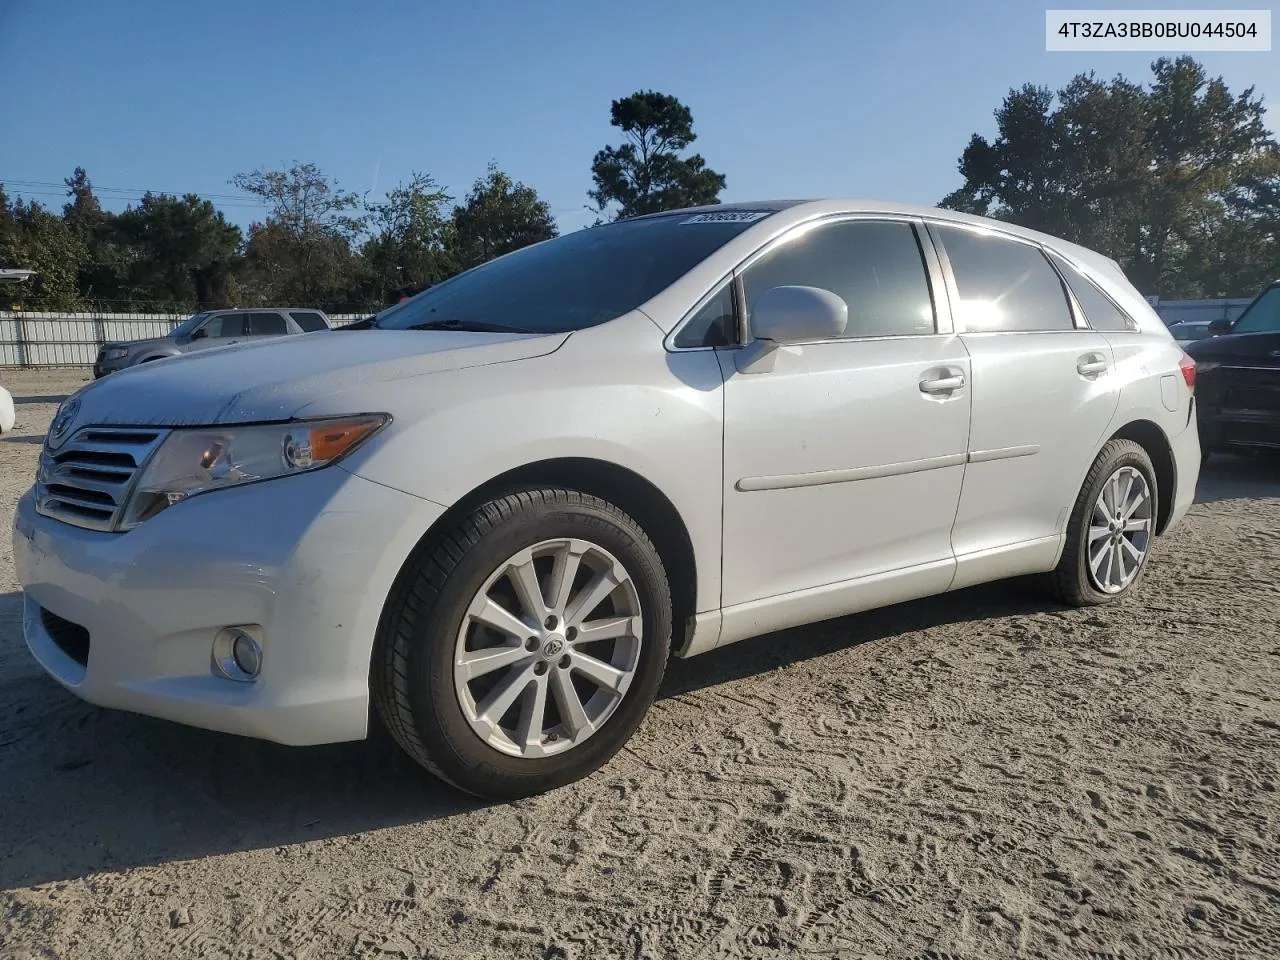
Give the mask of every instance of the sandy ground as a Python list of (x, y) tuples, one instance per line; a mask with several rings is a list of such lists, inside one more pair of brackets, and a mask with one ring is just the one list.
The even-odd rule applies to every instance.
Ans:
[(1019, 956), (1118, 958), (1277, 957), (1280, 945), (1280, 461), (1223, 459), (1205, 473), (1191, 517), (1163, 542), (1142, 595), (1116, 609), (1057, 610), (1002, 584), (753, 640), (671, 668), (659, 702), (630, 746), (594, 778), (548, 796), (490, 807), (457, 794), (404, 762), (386, 741), (293, 750), (84, 706), (40, 673), (23, 648), (8, 532), (14, 502), (33, 474), (40, 436), (75, 376), (0, 372), (19, 402), (19, 434), (0, 440), (0, 860), (0, 957), (721, 957), (791, 953), (849, 957), (976, 958)]

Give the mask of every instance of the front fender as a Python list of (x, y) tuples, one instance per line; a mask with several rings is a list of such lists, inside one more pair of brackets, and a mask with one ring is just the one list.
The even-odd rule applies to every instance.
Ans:
[(360, 411), (390, 411), (393, 424), (342, 465), (358, 476), (450, 507), (493, 478), (534, 462), (577, 457), (607, 462), (642, 476), (670, 500), (689, 531), (698, 572), (697, 611), (717, 609), (720, 598), (723, 404), (721, 373), (714, 351), (668, 353), (661, 347), (661, 331), (638, 313), (591, 330), (576, 332), (556, 353), (509, 363), (360, 386), (303, 408), (300, 417)]
[(146, 351), (139, 355), (129, 366), (136, 366), (142, 363), (179, 356), (183, 353), (175, 347), (166, 348), (164, 347), (158, 347)]

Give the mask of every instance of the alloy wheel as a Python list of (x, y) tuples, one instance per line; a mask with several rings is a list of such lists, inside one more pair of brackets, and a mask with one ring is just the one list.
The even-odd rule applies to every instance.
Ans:
[(459, 703), (472, 730), (490, 746), (506, 754), (524, 758), (546, 757), (574, 748), (601, 728), (618, 708), (637, 671), (643, 635), (643, 617), (636, 585), (622, 563), (605, 549), (581, 538), (544, 540), (511, 556), (488, 577), (467, 608), (455, 645), (454, 682)]
[(1131, 466), (1124, 466), (1115, 471), (1104, 484), (1094, 506), (1088, 532), (1088, 563), (1090, 579), (1097, 588), (1107, 594), (1119, 594), (1135, 580), (1146, 558), (1153, 530), (1154, 504), (1150, 486), (1142, 472)]

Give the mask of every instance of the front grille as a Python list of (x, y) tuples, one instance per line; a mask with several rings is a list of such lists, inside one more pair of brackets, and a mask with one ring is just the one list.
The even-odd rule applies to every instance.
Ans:
[(87, 427), (78, 431), (61, 447), (51, 451), (47, 445), (41, 454), (36, 487), (37, 509), (41, 514), (84, 528), (108, 531), (114, 529), (139, 471), (163, 440), (167, 431), (153, 428)]
[(41, 607), (41, 621), (45, 630), (56, 645), (68, 656), (82, 666), (87, 666), (90, 642), (90, 635), (86, 628), (58, 616)]

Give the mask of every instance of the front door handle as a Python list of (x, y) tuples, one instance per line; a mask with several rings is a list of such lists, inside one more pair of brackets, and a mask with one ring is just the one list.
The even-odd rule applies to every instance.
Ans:
[(1077, 365), (1077, 371), (1081, 376), (1090, 377), (1100, 375), (1107, 370), (1108, 365), (1104, 357), (1096, 353), (1090, 353), (1079, 358)]
[(919, 387), (922, 392), (929, 394), (940, 394), (953, 392), (964, 387), (965, 379), (962, 374), (933, 379), (920, 380)]

